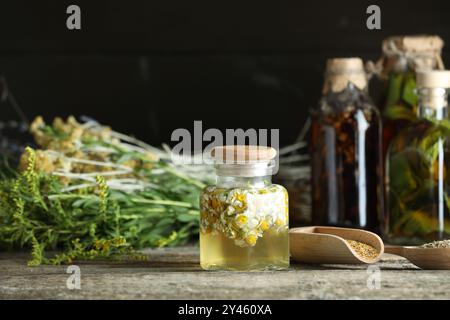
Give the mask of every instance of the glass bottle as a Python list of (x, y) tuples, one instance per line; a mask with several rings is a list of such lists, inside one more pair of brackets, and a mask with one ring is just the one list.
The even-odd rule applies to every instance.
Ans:
[(282, 186), (271, 183), (271, 177), (275, 162), (276, 150), (268, 147), (242, 146), (215, 147), (212, 151), (217, 177), (216, 184), (205, 188), (200, 197), (200, 261), (202, 269), (211, 270), (250, 270), (285, 269), (289, 267), (288, 198), (287, 192)]
[(389, 242), (397, 244), (410, 245), (416, 245), (436, 240), (441, 240), (450, 238), (450, 149), (450, 121), (448, 117), (448, 109), (447, 96), (450, 85), (450, 71), (426, 71), (417, 73), (417, 83), (419, 99), (418, 119), (402, 130), (392, 141), (388, 151), (386, 173), (387, 179), (388, 221), (386, 234)]
[(405, 127), (412, 121), (417, 119), (418, 98), (416, 92), (416, 70), (426, 70), (445, 69), (441, 57), (441, 51), (444, 44), (443, 40), (437, 36), (422, 35), (420, 36), (397, 36), (389, 37), (384, 40), (382, 45), (383, 55), (378, 64), (382, 71), (378, 74), (385, 84), (385, 90), (384, 101), (380, 104), (384, 107), (381, 109), (383, 124), (383, 159), (385, 159), (387, 149), (391, 140)]
[(325, 225), (362, 228), (376, 232), (380, 232), (380, 216), (383, 211), (383, 196), (381, 142), (381, 120), (379, 112), (370, 99), (367, 92), (367, 81), (363, 66), (362, 60), (358, 58), (348, 58), (344, 59), (331, 59), (327, 61), (327, 66), (323, 94), (318, 107), (312, 114), (311, 141), (312, 191), (313, 205), (312, 220), (314, 225)]

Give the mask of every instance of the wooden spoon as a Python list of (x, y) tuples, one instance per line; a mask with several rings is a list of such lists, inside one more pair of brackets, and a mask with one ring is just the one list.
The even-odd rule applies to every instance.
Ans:
[(401, 256), (406, 258), (412, 263), (422, 269), (437, 270), (450, 270), (450, 248), (425, 248), (418, 246), (385, 246), (385, 252)]
[[(303, 263), (326, 264), (352, 264), (373, 263), (379, 260), (384, 251), (384, 245), (380, 237), (374, 233), (363, 230), (355, 229), (332, 227), (313, 226), (313, 227), (294, 228), (290, 230), (290, 252), (293, 260)], [(372, 246), (378, 250), (379, 254), (373, 259), (366, 258), (358, 254), (345, 240), (355, 240)]]

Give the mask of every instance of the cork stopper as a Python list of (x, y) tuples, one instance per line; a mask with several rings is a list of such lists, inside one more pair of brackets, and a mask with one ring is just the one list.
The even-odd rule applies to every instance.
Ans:
[(418, 89), (419, 95), (419, 105), (428, 108), (434, 109), (436, 110), (441, 109), (447, 106), (447, 91), (450, 87), (450, 71), (439, 70), (427, 71), (417, 71), (416, 76), (416, 84)]
[(450, 88), (450, 71), (446, 70), (435, 70), (433, 71), (417, 71), (416, 77), (417, 79), (417, 88)]
[(211, 152), (211, 156), (215, 162), (219, 162), (231, 164), (234, 163), (245, 163), (258, 162), (271, 161), (277, 156), (277, 152), (273, 147), (259, 146), (233, 145), (223, 146), (213, 148)]
[(390, 55), (388, 54), (406, 53), (440, 53), (444, 45), (443, 40), (439, 36), (433, 35), (413, 35), (411, 36), (394, 36), (384, 39), (382, 45), (384, 54)]
[(387, 38), (382, 42), (383, 57), (380, 61), (383, 65), (383, 69), (380, 73), (381, 78), (387, 79), (389, 73), (393, 70), (397, 72), (401, 72), (407, 68), (414, 70), (432, 70), (436, 69), (443, 70), (444, 66), (441, 56), (441, 52), (445, 42), (438, 36), (434, 35), (417, 35), (415, 36), (395, 36)]
[(353, 58), (338, 58), (328, 59), (326, 67), (325, 80), (323, 91), (324, 95), (330, 91), (334, 92), (339, 92), (343, 90), (351, 83), (361, 90), (365, 89), (367, 85), (367, 77), (364, 68), (363, 61), (359, 58), (351, 57)]

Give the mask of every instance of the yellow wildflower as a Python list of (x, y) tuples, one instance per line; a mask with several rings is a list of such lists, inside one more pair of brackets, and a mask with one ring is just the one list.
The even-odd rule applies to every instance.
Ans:
[(248, 219), (247, 218), (245, 215), (239, 215), (237, 218), (238, 223), (241, 224), (241, 225), (246, 223)]
[(268, 220), (263, 220), (261, 223), (260, 227), (263, 232), (267, 230), (268, 230), (269, 226), (268, 222), (266, 221)]
[(250, 235), (246, 238), (245, 239), (246, 243), (251, 246), (255, 245), (257, 240), (257, 237), (254, 235)]

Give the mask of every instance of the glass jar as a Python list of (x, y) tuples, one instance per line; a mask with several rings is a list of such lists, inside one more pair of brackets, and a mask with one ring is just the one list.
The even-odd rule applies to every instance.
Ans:
[[(200, 197), (200, 261), (202, 269), (211, 270), (250, 270), (285, 269), (289, 267), (288, 198), (287, 192), (282, 186), (270, 183), (276, 152), (274, 148), (242, 146), (215, 147), (212, 151), (217, 177), (216, 183), (205, 188)], [(233, 155), (228, 157), (224, 154)]]
[(418, 119), (402, 130), (392, 141), (388, 151), (386, 173), (387, 178), (388, 210), (387, 239), (390, 243), (406, 245), (419, 245), (427, 242), (450, 239), (450, 121), (448, 117), (448, 106), (447, 97), (450, 86), (450, 71), (417, 72), (417, 81), (419, 100)]
[(421, 35), (423, 36), (397, 36), (389, 37), (384, 40), (382, 45), (383, 55), (378, 64), (381, 71), (379, 75), (385, 84), (385, 95), (382, 103), (383, 137), (383, 158), (384, 160), (391, 140), (404, 128), (412, 121), (417, 119), (418, 98), (416, 92), (416, 70), (426, 70), (445, 69), (441, 57), (441, 51), (444, 44), (443, 40), (437, 36)]
[(382, 179), (381, 136), (381, 118), (378, 110), (373, 104), (367, 93), (367, 81), (363, 66), (362, 60), (358, 58), (328, 59), (323, 95), (318, 108), (312, 112), (311, 141), (312, 197), (313, 206), (312, 217), (313, 224), (320, 225), (361, 228), (379, 233), (383, 208), (383, 197), (384, 191)]

